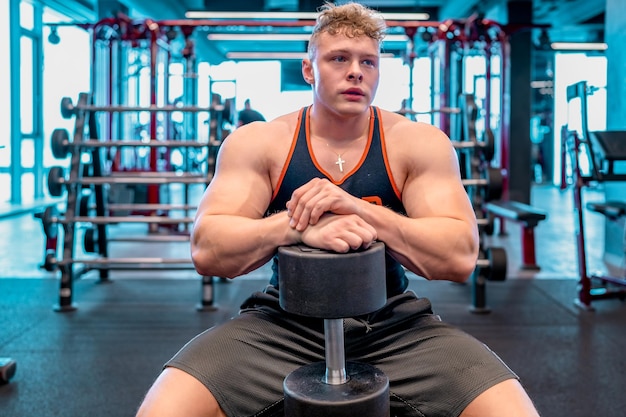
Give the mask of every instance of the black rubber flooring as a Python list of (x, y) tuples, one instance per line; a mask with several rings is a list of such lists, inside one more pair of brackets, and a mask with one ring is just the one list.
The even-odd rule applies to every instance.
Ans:
[[(0, 279), (0, 356), (9, 356), (17, 361), (17, 373), (11, 383), (0, 386), (0, 415), (4, 417), (56, 416), (63, 417), (133, 416), (145, 392), (159, 373), (162, 363), (195, 334), (226, 319), (236, 312), (240, 302), (252, 291), (264, 287), (265, 280), (245, 278), (228, 283), (215, 282), (216, 311), (196, 311), (200, 296), (200, 282), (192, 279), (118, 279), (109, 284), (100, 284), (91, 278), (75, 282), (76, 311), (61, 313), (52, 310), (57, 300), (58, 285), (56, 279)], [(470, 286), (444, 282), (429, 282), (413, 279), (410, 286), (419, 294), (430, 298), (437, 312), (445, 320), (457, 325), (485, 342), (517, 372), (544, 417), (621, 417), (626, 415), (626, 361), (623, 350), (626, 345), (626, 305), (617, 299), (594, 302), (595, 312), (580, 311), (573, 303), (576, 293), (576, 282), (570, 279), (544, 280), (520, 279), (488, 283), (487, 298), (491, 313), (482, 315), (469, 313), (471, 301)]]

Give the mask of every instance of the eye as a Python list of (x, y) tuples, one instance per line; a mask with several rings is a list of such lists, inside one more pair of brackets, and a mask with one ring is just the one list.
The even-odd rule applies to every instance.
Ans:
[(370, 59), (366, 59), (362, 61), (364, 65), (372, 67), (376, 67), (377, 66), (377, 62), (374, 60)]
[(339, 55), (340, 56), (334, 56), (332, 59), (333, 61), (338, 62), (345, 62), (346, 60), (347, 59), (343, 56)]

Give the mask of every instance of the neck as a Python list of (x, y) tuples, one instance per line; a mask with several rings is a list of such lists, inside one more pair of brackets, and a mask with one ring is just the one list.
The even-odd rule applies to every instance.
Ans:
[(370, 119), (370, 110), (357, 114), (347, 115), (343, 116), (336, 113), (332, 113), (320, 111), (313, 107), (310, 114), (310, 123), (309, 128), (311, 136), (338, 145), (347, 144), (360, 139), (366, 137), (369, 131)]
[(311, 111), (309, 122), (309, 135), (315, 156), (333, 177), (339, 178), (356, 166), (363, 152), (369, 135), (370, 117), (370, 110), (366, 114), (362, 114), (352, 117), (341, 119), (331, 117), (327, 120)]

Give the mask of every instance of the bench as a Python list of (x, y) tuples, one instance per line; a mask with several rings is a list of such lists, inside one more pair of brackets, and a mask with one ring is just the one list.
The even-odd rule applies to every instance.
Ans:
[(609, 201), (604, 203), (592, 202), (587, 203), (586, 207), (590, 210), (602, 214), (612, 221), (615, 221), (624, 216), (626, 216), (626, 202), (616, 201)]
[(534, 230), (539, 222), (547, 218), (547, 212), (527, 204), (515, 201), (495, 200), (486, 203), (485, 208), (490, 215), (522, 224), (522, 264), (521, 268), (527, 270), (539, 270), (540, 268), (536, 262), (535, 247)]

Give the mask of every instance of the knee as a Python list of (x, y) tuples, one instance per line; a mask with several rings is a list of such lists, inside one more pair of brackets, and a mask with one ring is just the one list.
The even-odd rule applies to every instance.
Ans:
[(198, 416), (225, 416), (214, 396), (200, 381), (184, 371), (174, 368), (166, 368), (157, 379), (149, 390), (138, 410), (136, 417), (154, 417), (187, 416), (191, 417)]
[(460, 417), (497, 417), (508, 416), (531, 417), (540, 417), (532, 401), (518, 380), (514, 379), (510, 379), (499, 383), (491, 387), (482, 393), (471, 402), (461, 414)]

